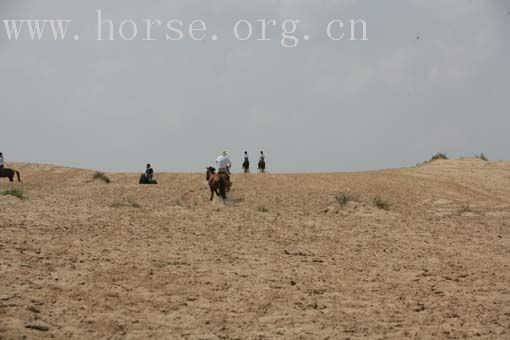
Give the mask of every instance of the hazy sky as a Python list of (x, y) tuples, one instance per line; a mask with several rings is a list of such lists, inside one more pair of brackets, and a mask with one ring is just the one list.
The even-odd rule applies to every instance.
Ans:
[[(455, 157), (484, 152), (492, 159), (510, 159), (510, 2), (503, 0), (473, 0), (311, 1), (307, 0), (207, 1), (192, 0), (152, 1), (67, 1), (0, 0), (0, 19), (71, 19), (70, 32), (81, 35), (79, 41), (29, 41), (28, 36), (18, 41), (8, 41), (4, 25), (0, 22), (0, 149), (8, 161), (41, 162), (114, 171), (142, 171), (146, 162), (151, 162), (158, 171), (202, 171), (224, 148), (230, 151), (236, 170), (240, 168), (242, 151), (248, 150), (253, 159), (261, 148), (266, 152), (270, 171), (349, 171), (413, 165), (440, 151)], [(208, 25), (207, 39), (197, 42), (185, 37), (182, 41), (165, 41), (163, 28), (153, 35), (159, 39), (154, 41), (97, 41), (96, 9), (102, 9), (103, 17), (118, 22), (127, 19), (135, 20), (143, 32), (143, 19), (182, 20), (185, 25), (195, 19), (203, 19)], [(255, 41), (260, 32), (256, 20), (262, 18), (279, 20), (296, 19), (301, 21), (296, 34), (301, 41), (296, 48), (284, 49), (279, 42), (281, 32), (277, 26), (269, 36), (271, 41)], [(326, 26), (333, 19), (349, 20), (353, 18), (366, 20), (368, 41), (331, 41), (326, 35)], [(254, 23), (254, 39), (239, 42), (233, 35), (234, 23), (241, 19), (247, 19)], [(209, 38), (213, 33), (219, 36), (217, 42)], [(305, 33), (311, 37), (309, 41), (302, 40)]]

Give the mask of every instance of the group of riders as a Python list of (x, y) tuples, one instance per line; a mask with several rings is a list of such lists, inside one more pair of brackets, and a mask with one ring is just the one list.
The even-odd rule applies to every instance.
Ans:
[[(211, 192), (210, 200), (213, 200), (215, 194), (222, 197), (225, 201), (226, 197), (226, 194), (230, 189), (232, 185), (230, 178), (230, 168), (232, 167), (232, 163), (229, 158), (227, 152), (223, 151), (221, 155), (217, 157), (216, 162), (219, 171), (212, 167), (207, 167), (207, 172), (206, 179), (208, 182)], [(265, 162), (265, 156), (262, 150), (260, 152), (258, 168), (261, 173), (265, 172), (266, 163)], [(249, 156), (245, 150), (244, 155), (243, 167), (244, 173), (248, 173), (250, 168)]]
[[(228, 152), (223, 150), (222, 154), (217, 157), (216, 162), (218, 169), (218, 173), (226, 174), (230, 180), (230, 170), (232, 166), (232, 163), (228, 156)], [(154, 171), (150, 164), (147, 164), (145, 172), (141, 175), (140, 180), (140, 184), (157, 184), (157, 182), (154, 178)], [(247, 151), (244, 151), (244, 158), (242, 166), (244, 173), (250, 173), (250, 163), (248, 153)], [(266, 166), (264, 152), (260, 151), (258, 166), (258, 170), (264, 174)]]
[[(223, 151), (216, 159), (217, 170), (213, 167), (208, 167), (207, 170), (206, 180), (208, 181), (211, 191), (211, 201), (216, 193), (224, 199), (226, 198), (226, 194), (230, 189), (232, 185), (231, 179), (230, 179), (232, 163), (230, 159), (227, 151)], [(145, 172), (141, 176), (139, 182), (141, 184), (157, 184), (157, 182), (154, 178), (154, 171), (149, 163), (148, 165), (147, 163)], [(264, 152), (260, 151), (258, 166), (259, 172), (264, 173), (265, 172), (266, 164)], [(249, 173), (250, 169), (250, 163), (248, 154), (245, 150), (243, 163), (242, 165), (244, 173)]]
[[(232, 165), (227, 153), (228, 152), (224, 151), (216, 160), (218, 168), (218, 173), (225, 173), (230, 175), (230, 169)], [(248, 153), (247, 151), (244, 151), (244, 158), (242, 166), (244, 173), (249, 173), (250, 169), (250, 163)], [(265, 172), (265, 156), (262, 150), (260, 153), (258, 167), (259, 172)]]
[[(227, 151), (223, 151), (221, 155), (217, 157), (216, 162), (218, 168), (217, 173), (215, 168), (211, 167), (207, 167), (207, 180), (211, 189), (211, 201), (215, 193), (225, 199), (226, 197), (226, 193), (230, 188), (232, 184), (230, 179), (232, 163), (228, 155)], [(13, 181), (15, 175), (17, 175), (19, 182), (20, 178), (19, 172), (14, 170), (5, 168), (4, 158), (2, 153), (0, 151), (0, 177), (8, 177), (11, 182)], [(154, 178), (154, 171), (149, 163), (148, 165), (147, 163), (145, 172), (141, 176), (139, 182), (141, 184), (157, 184), (157, 182)], [(264, 152), (260, 151), (258, 166), (259, 171), (264, 174), (266, 165)], [(242, 166), (245, 174), (250, 171), (250, 163), (248, 153), (246, 150), (244, 153), (244, 158)]]

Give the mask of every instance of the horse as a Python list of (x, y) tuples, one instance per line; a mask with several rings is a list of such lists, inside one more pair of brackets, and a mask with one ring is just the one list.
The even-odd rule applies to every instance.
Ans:
[(258, 164), (258, 168), (262, 174), (263, 172), (264, 174), (265, 170), (266, 165), (265, 160), (261, 159)]
[(248, 173), (249, 171), (250, 164), (248, 160), (245, 160), (242, 165), (244, 172), (244, 173)]
[(145, 174), (141, 174), (139, 181), (139, 184), (146, 184), (155, 185), (159, 183), (156, 180), (152, 179), (149, 180)]
[(20, 181), (21, 183), (20, 175), (19, 171), (7, 168), (2, 168), (4, 167), (0, 168), (0, 178), (9, 178), (10, 183), (11, 182), (14, 182), (14, 178), (16, 174), (19, 183)]
[(207, 167), (206, 179), (208, 182), (211, 192), (210, 201), (212, 201), (215, 193), (219, 196), (221, 196), (225, 201), (226, 197), (226, 193), (228, 186), (228, 178), (226, 174), (220, 173), (216, 173), (216, 169), (212, 167)]

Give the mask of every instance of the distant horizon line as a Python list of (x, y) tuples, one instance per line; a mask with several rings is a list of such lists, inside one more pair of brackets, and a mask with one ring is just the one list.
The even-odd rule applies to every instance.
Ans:
[[(324, 174), (347, 173), (355, 173), (372, 172), (403, 169), (415, 168), (420, 165), (430, 164), (432, 161), (425, 161), (418, 164), (399, 167), (376, 168), (367, 170), (354, 170), (344, 171), (340, 170), (320, 171), (298, 171), (294, 172), (280, 171), (274, 171), (266, 170), (265, 174)], [(79, 170), (102, 172), (112, 174), (138, 174), (144, 171), (112, 171), (86, 167), (74, 166), (52, 163), (30, 162), (16, 160), (7, 162), (5, 167), (9, 169), (9, 164), (22, 165), (34, 165), (55, 167)], [(470, 157), (462, 157), (437, 160), (438, 161), (444, 161), (449, 162), (454, 161), (477, 160), (489, 163), (510, 162), (510, 160), (492, 160), (484, 161), (475, 155)], [(201, 174), (205, 172), (206, 168), (204, 165), (204, 171), (155, 171), (155, 173), (164, 174)], [(239, 171), (232, 171), (232, 174), (245, 174), (240, 168)], [(254, 171), (251, 171), (247, 174), (261, 174), (256, 168)]]

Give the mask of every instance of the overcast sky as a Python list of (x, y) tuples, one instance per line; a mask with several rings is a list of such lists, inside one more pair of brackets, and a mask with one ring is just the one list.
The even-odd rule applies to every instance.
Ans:
[[(311, 1), (307, 0), (207, 1), (190, 0), (154, 1), (67, 1), (1, 0), (0, 19), (71, 19), (70, 32), (80, 35), (80, 40), (34, 42), (27, 38), (9, 42), (4, 27), (0, 23), (0, 149), (8, 161), (39, 162), (114, 171), (142, 171), (146, 162), (151, 162), (157, 171), (202, 171), (224, 148), (230, 152), (236, 171), (241, 167), (241, 154), (246, 148), (253, 159), (260, 149), (266, 152), (270, 172), (339, 171), (363, 170), (415, 165), (439, 150), (455, 157), (484, 152), (492, 159), (510, 159), (510, 2), (503, 0), (477, 0)], [(103, 17), (118, 22), (133, 18), (143, 31), (142, 20), (149, 18), (163, 20), (180, 19), (186, 25), (194, 19), (203, 19), (208, 25), (208, 37), (199, 43), (186, 37), (180, 41), (165, 41), (165, 29), (154, 34), (158, 41), (97, 41), (96, 9), (102, 9)], [(301, 20), (296, 36), (301, 40), (296, 48), (282, 48), (279, 28), (272, 28), (269, 42), (254, 40), (260, 32), (255, 20), (263, 18), (279, 20), (292, 19)], [(353, 18), (366, 20), (368, 41), (331, 41), (326, 34), (326, 26), (333, 19), (349, 20)], [(254, 39), (239, 42), (233, 35), (234, 24), (242, 18), (254, 22)], [(210, 38), (211, 34), (219, 35), (216, 42)], [(305, 33), (311, 37), (309, 41), (302, 40)]]

